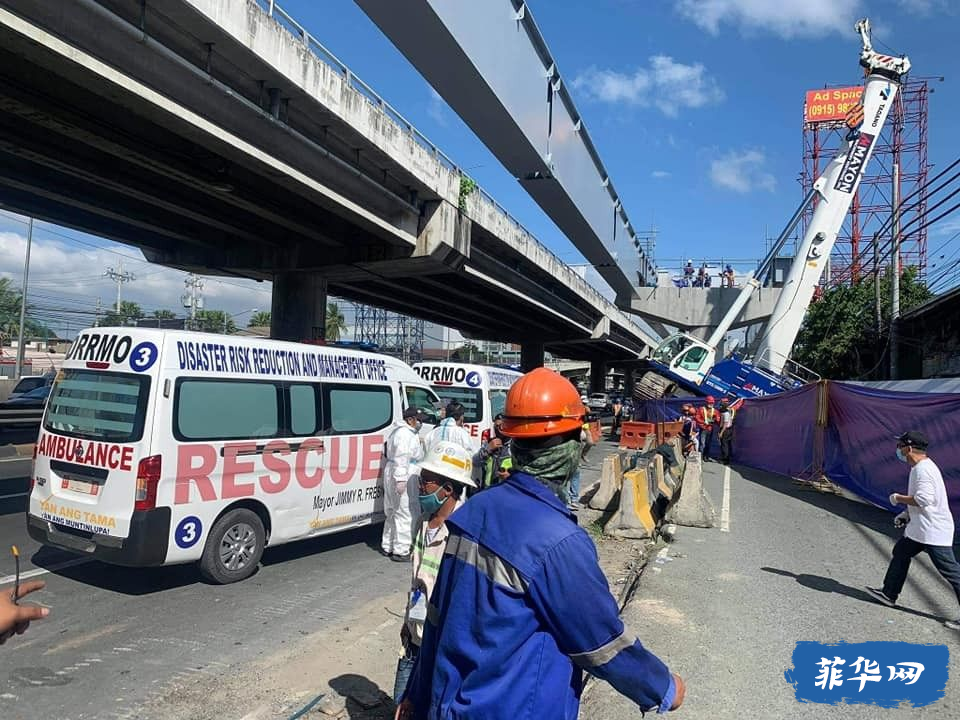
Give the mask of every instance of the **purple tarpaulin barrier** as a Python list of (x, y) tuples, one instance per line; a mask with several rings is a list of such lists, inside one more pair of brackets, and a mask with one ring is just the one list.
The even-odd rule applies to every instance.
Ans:
[(813, 434), (816, 415), (817, 385), (809, 385), (794, 391), (762, 398), (751, 398), (745, 401), (736, 415), (733, 454), (734, 461), (752, 467), (788, 476), (798, 476), (810, 470), (813, 457)]
[(829, 423), (825, 440), (824, 473), (830, 480), (881, 506), (888, 507), (888, 495), (893, 492), (906, 493), (910, 466), (896, 460), (894, 437), (908, 430), (917, 430), (925, 434), (930, 442), (929, 454), (942, 471), (954, 516), (960, 518), (960, 394), (906, 393), (881, 390), (832, 381), (829, 386)]

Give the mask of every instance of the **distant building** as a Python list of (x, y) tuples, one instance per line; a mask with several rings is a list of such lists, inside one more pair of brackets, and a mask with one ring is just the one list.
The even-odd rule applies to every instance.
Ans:
[(937, 296), (901, 315), (897, 326), (899, 340), (899, 377), (895, 379), (936, 378), (960, 377), (960, 286), (950, 291)]

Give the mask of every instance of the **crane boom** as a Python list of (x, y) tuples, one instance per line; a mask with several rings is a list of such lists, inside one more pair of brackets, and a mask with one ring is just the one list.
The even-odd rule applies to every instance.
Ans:
[[(743, 396), (759, 396), (779, 392), (797, 386), (801, 381), (794, 372), (785, 370), (789, 355), (844, 219), (859, 185), (904, 76), (910, 69), (909, 58), (881, 55), (872, 48), (869, 20), (864, 19), (855, 24), (862, 41), (860, 63), (865, 69), (866, 81), (861, 101), (846, 117), (848, 132), (840, 150), (806, 196), (755, 275), (748, 276), (740, 294), (706, 341), (685, 333), (672, 334), (656, 348), (648, 362), (652, 370), (645, 375), (636, 391), (641, 397), (655, 397), (674, 386), (696, 394), (712, 392)], [(749, 298), (803, 213), (812, 202), (816, 204), (812, 219), (798, 248), (779, 298), (752, 360), (744, 360), (731, 353), (725, 359), (717, 360), (718, 348), (726, 333), (736, 321)]]
[(775, 373), (781, 372), (789, 356), (816, 288), (819, 284), (845, 216), (849, 209), (898, 91), (904, 74), (910, 69), (908, 58), (882, 55), (872, 49), (869, 21), (861, 20), (856, 27), (861, 36), (863, 45), (860, 61), (867, 74), (861, 103), (847, 119), (850, 129), (838, 154), (814, 184), (816, 204), (812, 219), (798, 248), (780, 296), (757, 347), (757, 358), (762, 358), (765, 366)]

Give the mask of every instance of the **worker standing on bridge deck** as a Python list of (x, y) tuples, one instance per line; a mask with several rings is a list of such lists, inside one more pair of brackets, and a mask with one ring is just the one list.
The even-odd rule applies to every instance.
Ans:
[(567, 485), (580, 460), (580, 435), (586, 411), (571, 383), (553, 370), (538, 368), (518, 379), (509, 391), (504, 412), (504, 433), (513, 439), (513, 470), (506, 481), (474, 496), (447, 520), (450, 535), (428, 610), (422, 645), (396, 719), (450, 720), (454, 718), (572, 720), (578, 716), (583, 669), (609, 682), (644, 711), (655, 709), (662, 712), (679, 707), (684, 697), (684, 682), (625, 629), (600, 566), (594, 544), (565, 506)]
[(422, 424), (419, 411), (411, 407), (403, 411), (403, 425), (395, 426), (387, 438), (384, 449), (386, 459), (383, 476), (385, 521), (381, 542), (382, 553), (398, 563), (410, 559), (413, 529), (419, 514), (413, 487), (408, 487), (410, 479), (416, 482), (416, 465), (424, 455), (418, 432)]
[(706, 404), (698, 409), (697, 419), (701, 430), (701, 440), (700, 447), (703, 461), (709, 460), (712, 447), (720, 419), (719, 415), (715, 407), (715, 398), (712, 396), (706, 396)]
[(394, 690), (395, 701), (399, 703), (420, 648), (427, 614), (427, 604), (433, 591), (449, 532), (445, 521), (466, 500), (466, 488), (477, 488), (472, 476), (472, 461), (468, 452), (455, 443), (441, 442), (433, 446), (420, 466), (418, 500), (423, 519), (413, 545), (412, 581), (401, 636), (403, 654), (398, 662)]
[[(911, 466), (907, 494), (892, 493), (889, 498), (891, 505), (907, 505), (907, 510), (896, 517), (894, 523), (897, 528), (906, 526), (904, 533), (894, 546), (891, 561), (885, 576), (882, 588), (868, 587), (868, 591), (884, 605), (894, 606), (905, 582), (913, 557), (925, 550), (936, 569), (952, 587), (960, 604), (960, 568), (953, 551), (955, 527), (942, 475), (934, 461), (927, 456), (928, 441), (925, 435), (916, 431), (908, 431), (897, 438), (896, 452), (898, 459)], [(944, 621), (947, 628), (960, 631), (960, 619)]]

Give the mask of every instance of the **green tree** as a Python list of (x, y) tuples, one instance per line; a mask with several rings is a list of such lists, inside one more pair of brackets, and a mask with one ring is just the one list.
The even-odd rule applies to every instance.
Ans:
[(271, 312), (267, 311), (259, 311), (251, 315), (248, 323), (248, 327), (269, 327), (271, 323)]
[(164, 309), (154, 310), (150, 316), (157, 319), (175, 319), (177, 316), (173, 311)]
[(196, 322), (195, 329), (206, 332), (215, 333), (223, 333), (232, 334), (236, 332), (238, 328), (231, 317), (222, 310), (199, 310), (196, 314)]
[(120, 311), (118, 314), (115, 309), (108, 311), (105, 316), (98, 324), (102, 326), (118, 326), (135, 325), (136, 321), (144, 317), (141, 307), (137, 303), (129, 301), (122, 301), (120, 305)]
[[(21, 307), (21, 293), (14, 286), (9, 278), (0, 278), (0, 338), (15, 339), (19, 333), (19, 322)], [(53, 332), (43, 323), (32, 317), (32, 310), (28, 302), (24, 325), (25, 338), (48, 338), (54, 336)]]
[(331, 342), (335, 342), (340, 340), (342, 335), (347, 329), (345, 318), (337, 304), (328, 302), (326, 308), (325, 333), (325, 340)]
[(19, 330), (19, 319), (21, 300), (21, 293), (14, 288), (9, 278), (0, 277), (0, 334), (15, 337)]
[(480, 363), (484, 362), (483, 358), (483, 354), (475, 344), (471, 343), (467, 343), (453, 350), (450, 357), (451, 361), (474, 363)]
[[(854, 285), (834, 287), (809, 307), (792, 353), (793, 359), (830, 380), (884, 378), (888, 366), (885, 360), (889, 349), (889, 330), (891, 306), (891, 286), (889, 272), (881, 277), (881, 329), (877, 331), (875, 317), (875, 287), (872, 279), (866, 279)], [(903, 313), (933, 296), (929, 289), (918, 280), (916, 267), (907, 267), (901, 275), (900, 288), (900, 308)]]

